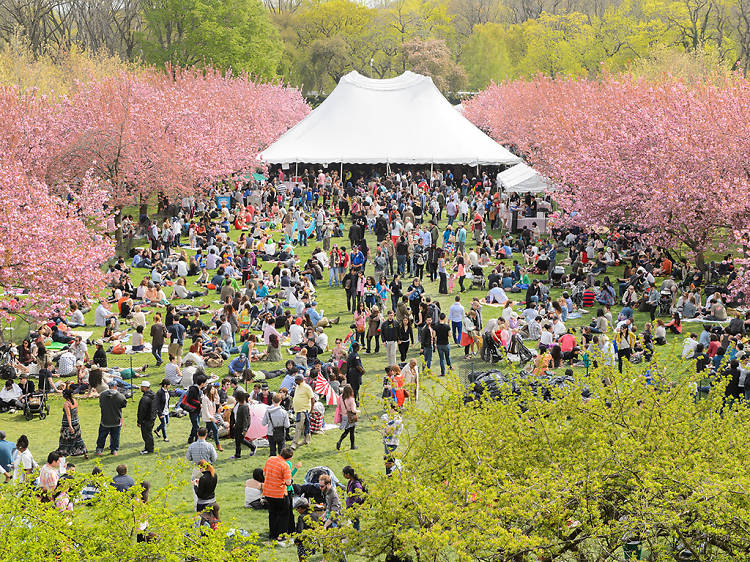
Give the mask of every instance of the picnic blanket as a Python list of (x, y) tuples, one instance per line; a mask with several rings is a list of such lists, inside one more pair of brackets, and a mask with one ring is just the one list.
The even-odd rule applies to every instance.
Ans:
[(701, 317), (697, 317), (695, 318), (688, 318), (690, 319), (683, 318), (681, 322), (697, 322), (709, 324), (717, 324), (721, 325), (730, 323), (731, 319), (728, 319), (723, 321), (715, 320), (711, 320), (705, 319)]
[(93, 334), (93, 331), (79, 330), (71, 330), (70, 333), (81, 337), (83, 341), (87, 341)]

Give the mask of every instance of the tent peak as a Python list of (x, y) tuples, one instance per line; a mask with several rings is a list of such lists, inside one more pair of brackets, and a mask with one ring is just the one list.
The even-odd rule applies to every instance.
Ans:
[(392, 78), (382, 79), (370, 78), (363, 75), (356, 71), (351, 71), (340, 79), (339, 84), (347, 83), (359, 88), (373, 90), (397, 90), (409, 88), (424, 81), (432, 83), (432, 79), (430, 77), (414, 73), (410, 71), (406, 71), (400, 75)]

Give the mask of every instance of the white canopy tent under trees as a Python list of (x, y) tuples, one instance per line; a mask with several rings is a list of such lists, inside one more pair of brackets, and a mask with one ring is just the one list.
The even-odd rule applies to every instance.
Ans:
[(503, 189), (506, 193), (538, 193), (550, 190), (551, 186), (550, 182), (543, 176), (531, 167), (524, 163), (519, 163), (497, 174), (498, 183), (502, 185)]
[(521, 160), (481, 131), (456, 110), (434, 85), (431, 78), (408, 71), (397, 77), (388, 79), (370, 79), (354, 71), (342, 77), (338, 85), (323, 103), (260, 154), (260, 158), (267, 163), (287, 165), (295, 163), (388, 164), (448, 164), (472, 166), (513, 164)]

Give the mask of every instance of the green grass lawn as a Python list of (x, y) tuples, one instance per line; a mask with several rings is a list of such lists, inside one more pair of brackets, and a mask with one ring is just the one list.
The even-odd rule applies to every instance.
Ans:
[[(192, 511), (192, 496), (187, 484), (191, 472), (184, 460), (190, 426), (188, 418), (172, 419), (168, 428), (170, 443), (156, 440), (156, 454), (141, 457), (142, 441), (136, 423), (137, 401), (141, 392), (137, 391), (125, 410), (120, 453), (117, 457), (109, 456), (70, 459), (80, 472), (89, 473), (96, 463), (100, 463), (105, 473), (113, 475), (116, 464), (125, 463), (135, 478), (148, 479), (155, 488), (174, 479), (186, 482), (183, 495), (172, 499), (173, 505), (184, 511)], [(383, 472), (381, 439), (377, 420), (384, 410), (380, 397), (385, 355), (382, 348), (379, 354), (361, 354), (366, 373), (363, 384), (362, 414), (357, 431), (358, 451), (349, 451), (347, 441), (340, 452), (334, 448), (340, 432), (336, 429), (313, 437), (312, 444), (298, 449), (293, 461), (301, 461), (303, 465), (295, 480), (300, 483), (309, 467), (326, 464), (340, 474), (342, 467), (350, 463), (363, 473)], [(263, 536), (267, 531), (267, 513), (243, 508), (244, 482), (256, 467), (262, 467), (267, 457), (267, 449), (259, 449), (255, 457), (245, 457), (239, 461), (228, 460), (233, 453), (233, 441), (225, 440), (224, 450), (216, 464), (219, 480), (217, 495), (223, 521), (231, 525), (258, 532)], [(50, 399), (52, 411), (47, 419), (26, 421), (20, 413), (0, 416), (0, 427), (12, 441), (22, 434), (29, 436), (30, 449), (39, 463), (43, 463), (48, 452), (57, 448), (62, 411), (60, 397), (54, 396)], [(347, 312), (344, 291), (340, 288), (327, 288), (327, 278), (318, 285), (317, 301), (330, 319), (341, 314), (341, 322), (327, 330), (330, 342), (347, 334), (351, 317)], [(79, 406), (83, 437), (90, 451), (94, 451), (99, 419), (98, 400), (79, 400)], [(163, 367), (156, 369), (151, 354), (132, 355), (133, 366), (148, 364), (148, 379), (155, 386), (163, 377)], [(461, 348), (453, 346), (454, 371), (487, 367), (480, 359), (465, 362)], [(437, 285), (425, 277), (426, 294), (439, 301), (446, 313), (455, 295), (438, 295)], [(682, 338), (674, 339), (671, 335), (668, 345), (657, 349), (657, 357), (679, 357)], [(109, 355), (110, 366), (128, 366), (131, 355)], [(569, 321), (568, 326), (578, 327), (591, 322), (592, 312), (590, 308), (583, 318)], [(467, 307), (472, 298), (484, 296), (484, 291), (468, 290), (461, 299)], [(316, 245), (312, 240), (310, 245), (297, 250), (303, 261), (309, 257)], [(484, 322), (500, 314), (500, 308), (484, 307)], [(140, 269), (132, 271), (132, 284), (137, 285), (148, 270)], [(193, 302), (215, 306), (212, 301), (218, 298), (214, 293)], [(274, 364), (261, 362), (253, 364), (258, 368), (271, 369), (283, 367), (283, 363)], [(648, 319), (648, 315), (636, 312), (636, 321), (640, 329)], [(440, 381), (425, 380), (425, 388), (432, 388), (439, 392)], [(222, 378), (226, 372), (226, 367), (206, 370)], [(622, 268), (611, 268), (608, 273), (611, 279), (622, 273)], [(271, 390), (278, 390), (281, 378), (269, 380)], [(332, 423), (335, 409), (328, 407), (325, 421)], [(371, 249), (375, 247), (374, 235), (367, 233)], [(93, 325), (93, 308), (86, 318), (88, 324)], [(418, 347), (410, 349), (409, 357), (414, 357), (419, 352)], [(193, 281), (188, 281), (188, 290), (199, 289)], [(101, 335), (103, 328), (94, 328), (94, 338)], [(283, 557), (296, 558), (291, 548)], [(511, 298), (522, 299), (524, 294), (513, 294)], [(700, 324), (687, 325), (689, 330), (693, 327), (700, 329)], [(552, 296), (559, 296), (561, 290), (555, 289)], [(615, 316), (620, 307), (615, 306), (612, 311)], [(640, 370), (644, 365), (635, 365), (633, 370)]]

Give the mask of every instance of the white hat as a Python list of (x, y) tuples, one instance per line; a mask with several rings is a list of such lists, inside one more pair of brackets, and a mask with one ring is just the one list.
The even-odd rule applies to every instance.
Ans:
[(141, 381), (140, 386), (141, 388), (146, 387), (144, 388), (148, 388), (151, 386), (149, 381), (145, 380), (146, 381)]

